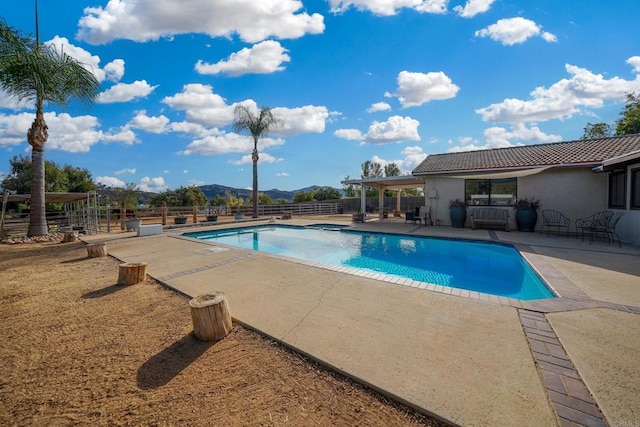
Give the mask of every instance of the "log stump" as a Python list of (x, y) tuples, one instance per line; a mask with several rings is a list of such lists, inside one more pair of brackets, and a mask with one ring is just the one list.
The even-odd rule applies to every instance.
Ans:
[(232, 328), (232, 322), (228, 304), (224, 293), (220, 292), (214, 292), (198, 296), (189, 301), (194, 330), (194, 334), (196, 338), (202, 341), (217, 341), (229, 334)]
[(104, 257), (107, 256), (107, 248), (106, 243), (101, 243), (103, 244), (92, 244), (87, 246), (87, 251), (89, 259), (90, 258), (100, 257)]
[(142, 282), (146, 280), (146, 269), (147, 265), (146, 261), (141, 263), (125, 263), (119, 264), (119, 275), (117, 285), (131, 285), (136, 284)]
[(78, 240), (78, 236), (77, 232), (73, 231), (69, 231), (65, 232), (61, 243), (77, 242)]

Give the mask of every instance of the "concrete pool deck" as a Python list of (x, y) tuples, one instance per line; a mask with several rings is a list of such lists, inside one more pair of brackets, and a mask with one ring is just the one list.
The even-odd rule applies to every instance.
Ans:
[[(626, 425), (640, 422), (640, 283), (640, 249), (572, 238), (525, 233), (415, 226), (392, 220), (361, 223), (353, 228), (374, 231), (498, 241), (515, 244), (544, 278), (564, 297), (545, 302), (514, 302), (504, 298), (483, 298), (483, 294), (421, 287), (418, 282), (389, 284), (384, 277), (361, 275), (255, 252), (180, 238), (179, 233), (193, 230), (173, 230), (160, 236), (134, 237), (133, 232), (83, 237), (86, 242), (107, 241), (109, 254), (125, 262), (148, 262), (148, 275), (190, 297), (215, 290), (226, 292), (234, 319), (421, 411), (461, 425)], [(327, 219), (285, 221), (289, 224), (326, 223)]]

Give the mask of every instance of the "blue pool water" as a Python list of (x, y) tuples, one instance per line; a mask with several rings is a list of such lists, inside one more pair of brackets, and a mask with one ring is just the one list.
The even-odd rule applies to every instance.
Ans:
[(554, 296), (516, 250), (510, 246), (498, 244), (389, 234), (358, 232), (333, 226), (300, 227), (264, 225), (252, 227), (193, 233), (186, 233), (188, 237), (254, 250), (338, 266), (344, 266), (408, 278), (418, 281), (524, 300), (550, 298)]

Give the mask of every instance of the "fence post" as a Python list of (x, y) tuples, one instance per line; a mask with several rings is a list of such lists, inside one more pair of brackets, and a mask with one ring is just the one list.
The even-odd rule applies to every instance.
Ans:
[(163, 201), (162, 204), (161, 212), (162, 216), (162, 225), (166, 227), (167, 223), (168, 210), (166, 201)]
[(198, 209), (197, 205), (193, 205), (193, 224), (196, 224), (198, 221)]

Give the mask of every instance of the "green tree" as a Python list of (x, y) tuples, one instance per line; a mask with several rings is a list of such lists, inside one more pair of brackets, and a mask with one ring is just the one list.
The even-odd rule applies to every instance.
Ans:
[(138, 205), (137, 193), (138, 189), (137, 185), (134, 183), (126, 183), (124, 188), (118, 189), (115, 195), (116, 200), (119, 204), (124, 203), (126, 209), (135, 209)]
[(384, 173), (386, 177), (396, 176), (400, 176), (401, 172), (399, 168), (396, 163), (388, 163), (384, 168)]
[(253, 139), (254, 147), (252, 152), (253, 174), (253, 217), (258, 218), (258, 162), (259, 158), (258, 147), (258, 142), (259, 138), (265, 136), (283, 126), (283, 121), (273, 114), (269, 107), (262, 107), (257, 114), (251, 109), (243, 105), (236, 105), (234, 112), (235, 119), (233, 127), (236, 132), (248, 132)]
[[(269, 205), (274, 204), (272, 200), (267, 194), (260, 192), (258, 198), (259, 196), (259, 204), (262, 205)], [(251, 196), (248, 201), (249, 203), (253, 203), (253, 196)]]
[(640, 94), (636, 95), (635, 93), (627, 93), (627, 101), (623, 110), (620, 114), (621, 117), (616, 121), (616, 129), (615, 136), (635, 134), (640, 134)]
[(53, 45), (40, 45), (38, 33), (37, 4), (36, 2), (36, 38), (25, 37), (0, 18), (0, 87), (10, 96), (22, 102), (35, 102), (36, 117), (27, 134), (27, 141), (32, 147), (31, 192), (31, 209), (28, 236), (46, 235), (48, 231), (45, 213), (45, 168), (44, 145), (48, 138), (47, 124), (44, 119), (44, 103), (50, 103), (65, 106), (71, 98), (76, 98), (88, 104), (92, 103), (98, 95), (99, 83), (93, 74), (76, 60), (63, 52), (58, 52)]
[(91, 174), (88, 169), (82, 168), (76, 168), (69, 165), (65, 165), (62, 170), (67, 177), (69, 185), (66, 191), (71, 192), (77, 192), (84, 193), (97, 190), (96, 183), (93, 182)]
[(217, 194), (217, 195), (210, 199), (209, 201), (209, 205), (212, 206), (222, 206), (226, 205), (226, 202), (224, 197), (219, 194)]
[(314, 196), (312, 192), (299, 191), (301, 192), (296, 193), (293, 200), (294, 203), (310, 202), (314, 201)]
[(336, 200), (341, 198), (339, 191), (333, 188), (329, 187), (322, 187), (315, 190), (313, 194), (315, 200), (317, 201), (332, 200)]
[[(52, 161), (45, 161), (45, 188), (47, 192), (86, 192), (95, 190), (96, 186), (89, 171), (86, 169), (77, 168), (69, 165), (60, 166)], [(2, 180), (1, 184), (3, 188), (14, 191), (20, 194), (29, 194), (31, 183), (31, 169), (32, 163), (30, 157), (19, 155), (21, 156), (14, 156), (10, 161), (11, 172)]]
[(604, 122), (599, 122), (597, 123), (587, 123), (584, 129), (581, 139), (584, 140), (601, 138), (610, 137), (613, 133), (612, 129), (610, 125)]
[[(204, 206), (208, 203), (206, 197), (200, 188), (194, 186), (182, 187), (175, 190), (167, 190), (161, 193), (152, 196), (149, 202), (150, 206), (161, 206), (163, 202), (166, 202), (167, 206), (172, 207), (181, 207)], [(225, 204), (224, 198), (220, 204), (221, 205)]]
[[(345, 194), (346, 197), (358, 197), (360, 194), (360, 192), (356, 186), (352, 184), (344, 184), (343, 186), (343, 190)], [(348, 180), (351, 178), (347, 175), (344, 180)]]
[[(379, 178), (383, 176), (383, 168), (379, 163), (368, 160), (361, 164), (361, 170), (362, 168), (361, 177), (362, 179), (371, 178)], [(366, 197), (377, 197), (379, 193), (378, 189), (368, 188), (366, 191)]]
[(361, 174), (361, 178), (365, 179), (366, 178), (377, 178), (383, 176), (383, 168), (379, 163), (368, 160), (361, 164), (362, 173)]

